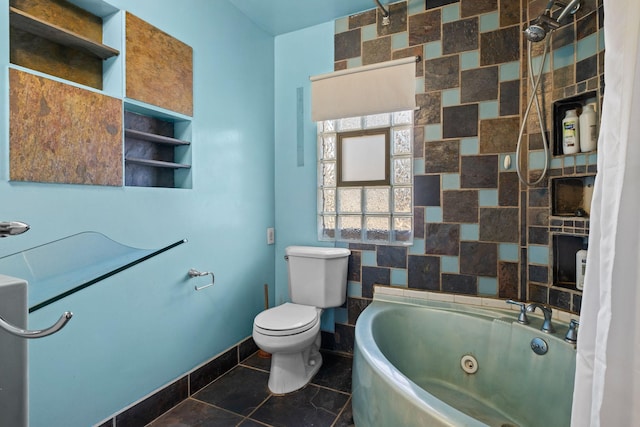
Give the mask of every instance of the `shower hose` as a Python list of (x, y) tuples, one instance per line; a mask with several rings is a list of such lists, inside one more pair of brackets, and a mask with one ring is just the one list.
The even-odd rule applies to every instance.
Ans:
[[(532, 42), (527, 40), (528, 72), (529, 80), (533, 89), (528, 101), (519, 133), (516, 150), (516, 170), (520, 181), (527, 186), (532, 186), (537, 184), (542, 181), (546, 174), (548, 169), (549, 159), (549, 147), (544, 122), (544, 117), (542, 114), (537, 95), (537, 91), (542, 77), (551, 37), (547, 37), (545, 42), (539, 70), (537, 77), (533, 74), (532, 53)], [(520, 161), (522, 140), (527, 121), (531, 108), (534, 103), (535, 103), (544, 148), (544, 168), (537, 180), (530, 182), (527, 177), (523, 177), (520, 165)]]

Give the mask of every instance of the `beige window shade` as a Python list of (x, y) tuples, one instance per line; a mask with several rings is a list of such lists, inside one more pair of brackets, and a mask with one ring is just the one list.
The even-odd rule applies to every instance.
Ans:
[(417, 57), (411, 57), (387, 62), (359, 67), (311, 77), (312, 121), (318, 121), (415, 109), (415, 65)]

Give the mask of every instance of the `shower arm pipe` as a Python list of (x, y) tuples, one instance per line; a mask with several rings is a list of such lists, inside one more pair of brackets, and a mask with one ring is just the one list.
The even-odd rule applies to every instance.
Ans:
[(390, 14), (389, 12), (382, 4), (379, 0), (374, 0), (378, 7), (382, 12), (383, 18), (388, 18)]
[[(533, 97), (531, 95), (524, 114), (518, 138), (516, 149), (516, 170), (519, 180), (526, 186), (532, 186), (541, 182), (545, 176), (548, 169), (549, 159), (549, 150), (548, 141), (546, 137), (545, 130), (542, 125), (543, 118), (537, 97), (537, 89), (541, 81), (549, 45), (551, 38), (547, 38), (545, 42), (540, 68), (536, 79), (532, 73), (533, 69), (531, 54), (532, 41), (527, 41), (528, 51), (528, 69), (529, 79), (533, 87)], [(532, 105), (535, 100), (543, 143), (545, 156), (543, 171), (536, 181), (530, 182), (522, 176), (522, 172), (520, 168), (520, 164), (521, 144), (524, 131), (526, 126), (529, 113)]]
[(27, 339), (42, 338), (53, 334), (61, 330), (69, 321), (72, 318), (73, 314), (67, 311), (59, 318), (57, 322), (48, 328), (40, 330), (26, 330), (15, 326), (6, 321), (4, 318), (0, 317), (0, 329), (2, 329), (13, 335)]

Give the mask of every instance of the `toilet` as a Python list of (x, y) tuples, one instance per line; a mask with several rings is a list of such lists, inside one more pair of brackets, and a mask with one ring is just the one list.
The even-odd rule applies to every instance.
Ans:
[(285, 249), (285, 258), (288, 264), (289, 294), (291, 301), (259, 313), (254, 319), (253, 338), (258, 347), (272, 355), (268, 387), (273, 394), (286, 394), (304, 387), (318, 371), (322, 363), (322, 358), (319, 351), (321, 342), (320, 321), (323, 308), (340, 307), (346, 300), (347, 272), (349, 249), (301, 246), (290, 246)]

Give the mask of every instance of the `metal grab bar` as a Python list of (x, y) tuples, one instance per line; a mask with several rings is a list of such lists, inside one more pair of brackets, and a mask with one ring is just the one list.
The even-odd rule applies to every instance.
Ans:
[(22, 338), (29, 339), (46, 337), (55, 333), (62, 329), (68, 322), (72, 318), (73, 314), (67, 311), (61, 316), (55, 324), (48, 328), (40, 330), (27, 330), (19, 328), (9, 323), (0, 316), (0, 327), (11, 334)]
[(190, 278), (206, 276), (207, 275), (211, 275), (212, 279), (211, 283), (207, 285), (201, 286), (196, 286), (193, 288), (197, 291), (210, 287), (214, 285), (215, 279), (213, 272), (201, 272), (193, 268), (188, 271), (188, 275)]

